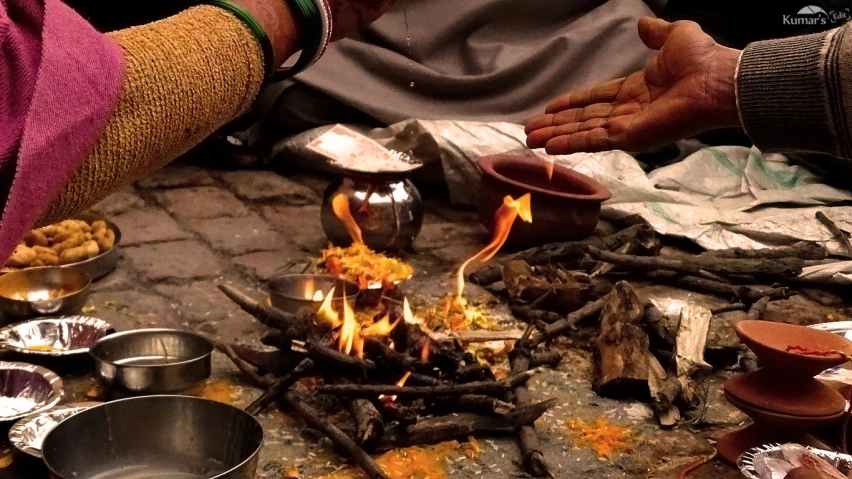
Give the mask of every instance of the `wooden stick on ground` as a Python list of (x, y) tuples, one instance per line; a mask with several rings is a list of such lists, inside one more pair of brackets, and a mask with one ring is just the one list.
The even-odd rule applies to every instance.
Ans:
[(600, 312), (609, 294), (593, 302), (589, 303), (583, 307), (571, 313), (561, 320), (547, 326), (544, 330), (537, 333), (529, 339), (531, 347), (535, 347), (545, 342), (565, 333), (574, 327), (580, 322), (596, 315)]
[(308, 372), (314, 367), (314, 362), (309, 358), (305, 358), (288, 374), (280, 378), (272, 385), (256, 400), (245, 409), (248, 414), (257, 415), (270, 405)]
[(747, 314), (749, 320), (760, 320), (762, 316), (765, 312), (767, 308), (771, 298), (765, 297), (759, 300), (752, 305)]
[(699, 255), (699, 257), (732, 258), (740, 258), (765, 259), (795, 257), (805, 260), (824, 260), (827, 256), (827, 251), (824, 246), (813, 242), (802, 241), (789, 246), (777, 248), (748, 249), (740, 248), (734, 248), (722, 250), (715, 250), (706, 252)]
[(284, 395), (281, 401), (294, 411), (312, 428), (320, 431), (331, 440), (338, 448), (359, 465), (366, 475), (371, 479), (387, 479), (387, 476), (378, 464), (359, 446), (347, 435), (330, 421), (321, 413), (310, 406), (301, 398), (291, 391)]
[[(519, 442), (524, 466), (529, 473), (537, 477), (553, 477), (549, 467), (545, 460), (544, 454), (534, 425), (528, 424), (520, 427), (518, 431)], [(532, 360), (530, 353), (524, 346), (521, 340), (517, 342), (516, 347), (512, 352), (510, 360), (512, 372), (516, 374), (528, 370)], [(514, 389), (516, 409), (529, 405), (531, 401), (531, 395), (526, 385), (520, 385)]]
[(505, 393), (520, 384), (526, 383), (532, 376), (533, 372), (526, 372), (511, 376), (500, 382), (492, 381), (483, 381), (460, 384), (450, 383), (431, 386), (401, 386), (382, 384), (371, 384), (365, 385), (351, 384), (329, 385), (322, 386), (317, 390), (321, 394), (325, 394), (354, 397), (373, 398), (383, 395), (389, 396), (393, 395), (403, 397), (413, 398), (451, 396), (461, 396), (467, 394), (480, 394), (495, 395)]
[(816, 214), (816, 218), (825, 225), (845, 249), (848, 257), (852, 258), (852, 244), (846, 235), (837, 225), (822, 212), (818, 211)]

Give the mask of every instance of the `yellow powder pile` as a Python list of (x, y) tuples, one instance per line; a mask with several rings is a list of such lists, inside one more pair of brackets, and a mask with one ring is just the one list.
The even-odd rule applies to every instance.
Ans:
[[(390, 479), (448, 479), (444, 464), (445, 458), (461, 453), (459, 443), (455, 441), (448, 441), (436, 445), (420, 447), (413, 447), (393, 450), (384, 454), (375, 461), (383, 469)], [(350, 467), (326, 477), (320, 479), (366, 479), (366, 475), (357, 467)]]
[(587, 447), (593, 450), (600, 458), (611, 459), (615, 453), (627, 453), (634, 452), (631, 439), (632, 433), (629, 428), (618, 426), (602, 416), (591, 423), (587, 423), (579, 419), (571, 419), (568, 423), (569, 431), (573, 436), (575, 449)]

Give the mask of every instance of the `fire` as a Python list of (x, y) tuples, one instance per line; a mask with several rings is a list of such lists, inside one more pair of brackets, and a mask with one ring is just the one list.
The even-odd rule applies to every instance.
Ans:
[(548, 157), (545, 161), (545, 168), (547, 173), (548, 181), (552, 181), (553, 173), (554, 172), (555, 158), (551, 157)]
[(486, 247), (463, 263), (457, 272), (457, 298), (462, 298), (464, 290), (464, 273), (467, 266), (474, 261), (486, 262), (495, 256), (507, 240), (513, 225), (517, 217), (528, 223), (532, 223), (531, 202), (530, 194), (526, 194), (516, 201), (510, 196), (506, 196), (503, 203), (496, 212), (494, 218), (494, 231), (492, 240)]
[(322, 301), (324, 297), (323, 293), (321, 290), (317, 290), (314, 294), (312, 300), (315, 301)]
[(425, 322), (421, 319), (415, 317), (410, 306), (410, 305), (408, 300), (406, 296), (403, 301), (403, 318), (405, 323), (415, 325), (421, 325)]
[(399, 320), (392, 323), (391, 324), (389, 315), (385, 315), (382, 319), (366, 327), (362, 328), (360, 332), (361, 336), (388, 336), (398, 324)]
[(334, 309), (332, 301), (334, 296), (335, 288), (332, 288), (325, 298), (317, 313), (318, 316), (326, 321), (331, 329), (334, 329), (342, 325), (338, 312)]
[(363, 244), (362, 232), (351, 212), (349, 199), (343, 194), (338, 194), (331, 200), (332, 209), (337, 218), (341, 220), (353, 241), (358, 244)]
[(428, 363), (430, 356), (431, 352), (431, 348), (430, 341), (424, 341), (424, 343), (421, 349), (421, 351), (420, 358), (423, 363)]
[(356, 321), (354, 312), (346, 298), (344, 296), (343, 305), (343, 319), (339, 334), (339, 342), (338, 347), (339, 351), (350, 355), (356, 343), (356, 335), (358, 338), (358, 343), (362, 342), (357, 330), (358, 322)]
[[(411, 374), (410, 370), (395, 384), (400, 387), (404, 386)], [(378, 398), (380, 400), (386, 399), (392, 402), (397, 399), (397, 395), (387, 396), (383, 395), (379, 395)]]

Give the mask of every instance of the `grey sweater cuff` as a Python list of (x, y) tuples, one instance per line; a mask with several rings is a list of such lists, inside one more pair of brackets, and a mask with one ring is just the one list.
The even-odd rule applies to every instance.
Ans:
[(817, 151), (841, 156), (841, 150), (833, 123), (834, 110), (832, 106), (830, 90), (832, 79), (832, 54), (839, 50), (834, 43), (839, 41), (845, 29), (784, 39), (757, 42), (747, 46), (742, 55), (738, 67), (736, 83), (738, 108), (745, 131), (756, 146), (764, 151)]

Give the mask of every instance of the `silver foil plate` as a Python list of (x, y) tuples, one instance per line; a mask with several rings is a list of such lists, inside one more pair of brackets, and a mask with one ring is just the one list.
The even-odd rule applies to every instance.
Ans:
[(78, 413), (95, 406), (102, 404), (98, 402), (84, 402), (59, 406), (24, 418), (15, 423), (10, 430), (8, 435), (10, 443), (18, 450), (31, 456), (41, 459), (42, 455), (41, 449), (44, 439), (51, 430), (64, 420)]
[(90, 347), (98, 340), (114, 332), (114, 328), (108, 323), (100, 319), (82, 316), (67, 316), (55, 318), (44, 318), (8, 326), (0, 329), (0, 348), (22, 354), (60, 357), (87, 353)]
[[(838, 366), (828, 369), (816, 377), (816, 379), (834, 381), (850, 385), (852, 385), (852, 363), (848, 362)], [(811, 328), (832, 333), (846, 337), (848, 339), (852, 340), (852, 321), (839, 321), (835, 322), (817, 324), (810, 326)]]
[(46, 368), (25, 363), (13, 362), (0, 362), (0, 422), (7, 422), (16, 421), (24, 417), (53, 407), (61, 400), (63, 393), (63, 383), (60, 377)]
[[(740, 470), (747, 479), (765, 479), (758, 475), (754, 465), (756, 460), (762, 456), (768, 456), (783, 459), (784, 455), (781, 449), (781, 444), (768, 444), (753, 448), (745, 452), (739, 459), (737, 464)], [(806, 447), (810, 452), (824, 460), (834, 467), (841, 473), (848, 476), (852, 470), (852, 456), (844, 454), (814, 448), (810, 447)]]

